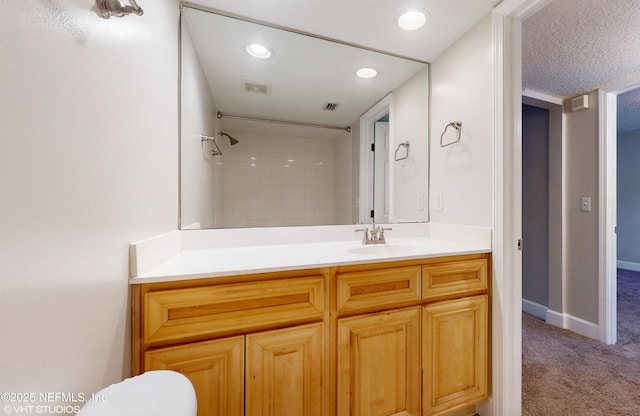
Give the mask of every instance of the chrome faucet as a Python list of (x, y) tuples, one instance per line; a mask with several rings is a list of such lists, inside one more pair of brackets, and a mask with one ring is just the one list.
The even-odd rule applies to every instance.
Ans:
[(362, 245), (375, 244), (385, 244), (386, 240), (385, 241), (384, 231), (392, 230), (392, 228), (384, 228), (373, 223), (371, 229), (364, 228), (353, 230), (356, 232), (363, 232)]

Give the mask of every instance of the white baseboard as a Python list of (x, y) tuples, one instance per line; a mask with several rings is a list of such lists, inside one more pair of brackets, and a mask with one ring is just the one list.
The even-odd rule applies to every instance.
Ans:
[(522, 302), (522, 311), (544, 320), (549, 324), (554, 326), (572, 331), (592, 339), (599, 340), (599, 329), (598, 325), (588, 321), (567, 314), (563, 314), (552, 310), (543, 305), (523, 299)]
[(618, 260), (617, 263), (617, 267), (621, 269), (629, 270), (634, 271), (640, 271), (640, 263), (622, 261)]
[(542, 305), (531, 301), (529, 301), (523, 298), (522, 301), (522, 311), (534, 316), (542, 320), (546, 320), (547, 310), (548, 310), (547, 306)]
[(599, 329), (598, 325), (570, 315), (565, 315), (565, 322), (566, 324), (565, 329), (567, 329), (592, 339), (599, 340)]
[(552, 325), (575, 332), (581, 335), (597, 340), (599, 340), (599, 328), (597, 324), (566, 314), (564, 314), (548, 309), (546, 312), (546, 322)]
[(546, 313), (546, 317), (545, 321), (550, 324), (556, 326), (556, 327), (565, 328), (564, 318), (565, 320), (565, 318), (563, 314), (557, 312), (550, 309), (548, 309)]

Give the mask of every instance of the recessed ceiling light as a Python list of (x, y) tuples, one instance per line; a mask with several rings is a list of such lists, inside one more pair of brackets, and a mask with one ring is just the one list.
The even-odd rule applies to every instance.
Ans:
[(370, 68), (366, 67), (365, 68), (361, 68), (356, 71), (356, 75), (359, 77), (364, 79), (368, 79), (373, 78), (377, 76), (377, 72), (374, 68)]
[(248, 54), (256, 58), (263, 59), (267, 59), (271, 57), (273, 53), (271, 49), (261, 44), (254, 43), (246, 46), (245, 49)]
[(427, 21), (427, 14), (425, 11), (417, 10), (409, 10), (401, 15), (398, 19), (397, 23), (399, 27), (405, 30), (410, 31), (416, 30), (424, 26)]

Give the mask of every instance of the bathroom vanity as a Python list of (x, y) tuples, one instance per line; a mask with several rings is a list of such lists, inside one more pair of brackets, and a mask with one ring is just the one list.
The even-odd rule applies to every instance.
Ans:
[[(363, 259), (347, 261), (338, 255), (336, 261), (307, 267), (283, 267), (280, 271), (263, 267), (255, 271), (202, 274), (190, 276), (132, 279), (133, 302), (132, 371), (134, 375), (148, 370), (169, 369), (178, 371), (190, 378), (196, 389), (199, 415), (443, 415), (487, 399), (489, 377), (490, 249), (467, 249), (439, 254), (433, 250), (414, 251), (409, 255), (365, 255)], [(367, 246), (349, 245), (349, 250)]]

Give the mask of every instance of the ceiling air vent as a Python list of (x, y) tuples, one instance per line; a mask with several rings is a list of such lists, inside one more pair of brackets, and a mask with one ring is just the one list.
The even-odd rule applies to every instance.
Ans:
[(329, 102), (324, 105), (323, 110), (330, 111), (335, 111), (339, 105), (338, 103)]
[(269, 95), (270, 93), (270, 87), (269, 85), (243, 80), (242, 81), (242, 90), (245, 92), (251, 92), (260, 94)]

